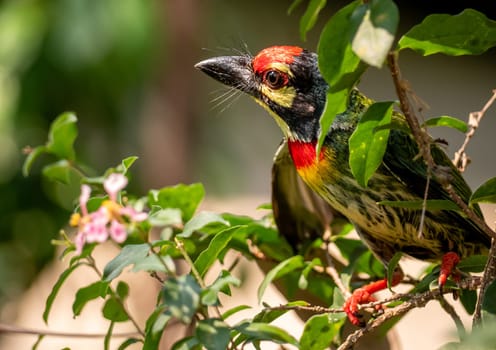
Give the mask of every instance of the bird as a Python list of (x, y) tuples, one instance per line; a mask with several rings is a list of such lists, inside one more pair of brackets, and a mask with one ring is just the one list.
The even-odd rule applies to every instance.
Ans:
[[(197, 63), (195, 67), (226, 86), (241, 91), (250, 96), (270, 114), (282, 131), (284, 150), (289, 156), (298, 176), (306, 186), (336, 212), (349, 220), (364, 243), (386, 267), (397, 252), (423, 261), (442, 262), (438, 283), (442, 287), (461, 259), (474, 254), (487, 254), (492, 239), (477, 224), (459, 212), (451, 210), (416, 209), (382, 205), (383, 201), (420, 201), (424, 199), (425, 190), (428, 182), (428, 199), (450, 200), (450, 196), (435, 177), (428, 179), (428, 167), (419, 155), (419, 149), (406, 123), (404, 115), (397, 111), (393, 112), (392, 120), (398, 127), (391, 128), (382, 162), (364, 187), (354, 178), (349, 165), (349, 140), (361, 118), (374, 101), (364, 95), (355, 86), (351, 88), (345, 111), (336, 115), (325, 137), (319, 155), (316, 147), (320, 131), (319, 121), (324, 109), (329, 86), (319, 71), (317, 54), (297, 46), (278, 45), (265, 48), (255, 55), (245, 54), (209, 58)], [(387, 287), (387, 278), (355, 289), (343, 307), (350, 321), (357, 326), (364, 326), (358, 311), (359, 305), (374, 300), (372, 294)], [(431, 152), (436, 165), (444, 167), (448, 173), (453, 187), (462, 200), (468, 203), (472, 190), (442, 148), (433, 141)], [(404, 278), (400, 268), (396, 270), (392, 279), (395, 286)], [(482, 214), (478, 205), (473, 205), (474, 212), (482, 218)], [(423, 221), (421, 234), (417, 231)], [(299, 189), (284, 189), (289, 192)]]

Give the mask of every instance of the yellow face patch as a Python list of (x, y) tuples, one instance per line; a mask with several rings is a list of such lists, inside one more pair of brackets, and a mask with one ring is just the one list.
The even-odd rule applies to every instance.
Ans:
[[(296, 91), (294, 87), (290, 86), (284, 86), (275, 90), (263, 82), (260, 86), (260, 92), (266, 97), (275, 103), (283, 107), (288, 108), (292, 106), (294, 98), (296, 97)], [(265, 72), (273, 70), (277, 71), (283, 74), (288, 78), (292, 78), (293, 75), (287, 64), (275, 62), (270, 64), (265, 68)]]
[(262, 94), (275, 103), (283, 107), (287, 108), (291, 108), (293, 101), (296, 96), (296, 91), (293, 86), (288, 86), (280, 88), (281, 89), (274, 90), (267, 86), (262, 84), (260, 90)]

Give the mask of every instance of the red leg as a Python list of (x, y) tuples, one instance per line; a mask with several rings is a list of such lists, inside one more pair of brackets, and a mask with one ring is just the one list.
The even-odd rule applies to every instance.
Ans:
[(440, 274), (438, 280), (438, 284), (441, 289), (446, 283), (449, 276), (452, 275), (453, 271), (460, 260), (460, 258), (457, 253), (452, 252), (448, 252), (443, 256), (441, 264)]
[[(357, 326), (364, 326), (363, 321), (359, 319), (358, 308), (359, 305), (376, 301), (376, 299), (371, 295), (377, 292), (383, 290), (387, 288), (387, 279), (383, 279), (366, 285), (353, 291), (352, 295), (346, 301), (343, 307), (344, 311), (347, 315), (350, 322)], [(399, 284), (403, 278), (403, 274), (401, 270), (396, 270), (394, 273), (392, 283), (393, 286)], [(376, 308), (378, 310), (382, 309), (379, 304)]]

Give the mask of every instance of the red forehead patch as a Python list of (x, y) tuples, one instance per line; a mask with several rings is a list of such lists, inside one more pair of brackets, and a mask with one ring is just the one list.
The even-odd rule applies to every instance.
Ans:
[(293, 46), (274, 46), (265, 49), (259, 52), (254, 58), (252, 64), (254, 71), (257, 73), (263, 72), (269, 64), (277, 62), (277, 63), (281, 63), (290, 64), (294, 61), (295, 56), (298, 56), (302, 53), (303, 49), (299, 47)]

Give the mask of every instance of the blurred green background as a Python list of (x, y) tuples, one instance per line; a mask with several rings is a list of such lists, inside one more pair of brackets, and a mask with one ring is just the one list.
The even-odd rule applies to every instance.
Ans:
[[(207, 57), (248, 51), (254, 53), (267, 46), (278, 44), (301, 45), (315, 51), (319, 33), (325, 21), (343, 3), (331, 1), (307, 41), (302, 43), (298, 33), (298, 22), (305, 5), (288, 16), (287, 11), (291, 1), (239, 0), (161, 0), (3, 0), (0, 6), (0, 304), (16, 297), (35, 277), (40, 268), (54, 257), (50, 241), (66, 223), (78, 192), (78, 184), (67, 187), (45, 181), (40, 174), (42, 162), (37, 163), (30, 177), (25, 178), (19, 173), (24, 157), (22, 150), (29, 145), (35, 146), (45, 142), (49, 123), (63, 111), (74, 111), (78, 117), (80, 134), (76, 143), (78, 160), (98, 174), (127, 156), (135, 155), (140, 158), (133, 170), (132, 191), (143, 195), (146, 190), (182, 182), (202, 181), (210, 197), (259, 196), (261, 202), (268, 202), (272, 156), (281, 138), (276, 126), (257, 105), (244, 96), (223, 100), (226, 90), (194, 69), (193, 64)], [(400, 62), (405, 76), (419, 96), (430, 106), (421, 112), (425, 116), (451, 115), (466, 120), (468, 113), (481, 108), (496, 86), (496, 51), (492, 50), (481, 57), (450, 58), (438, 56), (424, 58), (409, 52), (402, 54)], [(493, 110), (486, 118), (469, 150), (473, 163), (467, 172), (468, 181), (474, 187), (496, 174), (493, 150), (496, 115)], [(444, 2), (408, 1), (400, 3), (401, 32), (420, 21), (426, 14), (436, 12), (459, 13), (464, 2)], [(395, 99), (387, 70), (371, 69), (362, 80), (361, 88), (374, 99)], [(462, 136), (455, 132), (436, 130), (434, 135), (448, 139), (451, 153), (461, 144)], [(489, 1), (470, 2), (495, 20), (495, 11)]]

